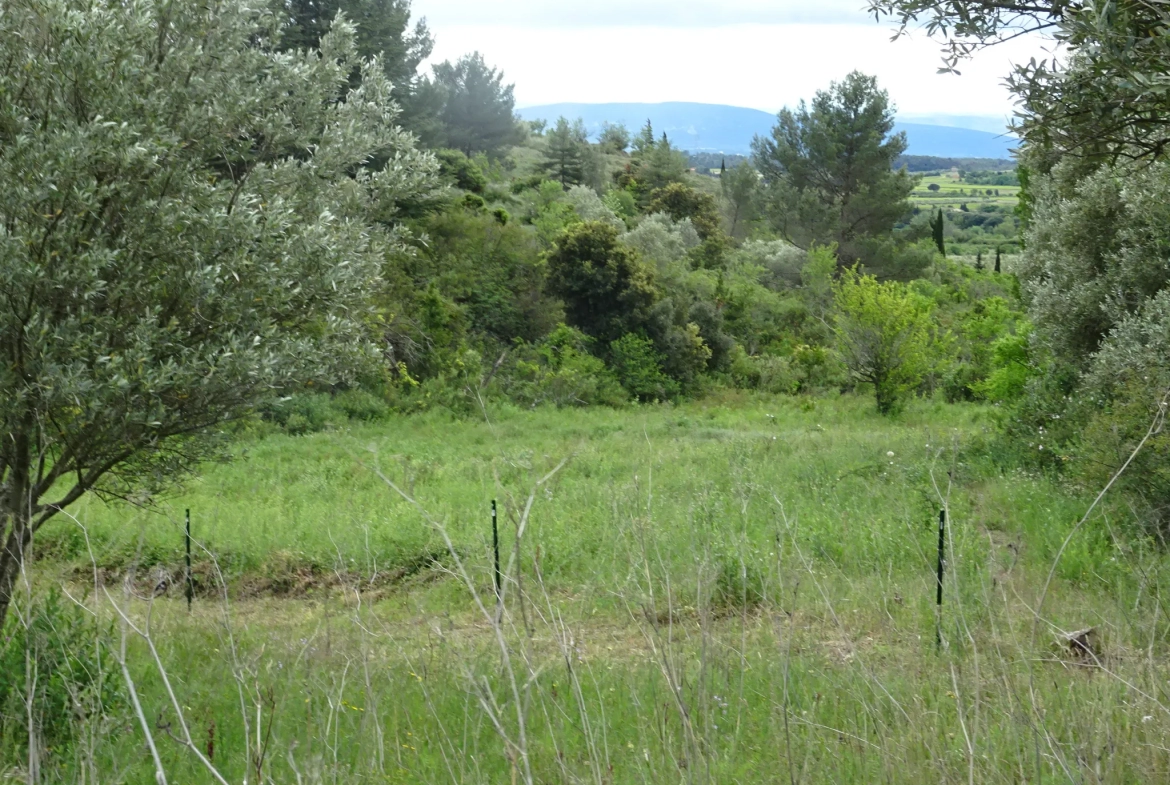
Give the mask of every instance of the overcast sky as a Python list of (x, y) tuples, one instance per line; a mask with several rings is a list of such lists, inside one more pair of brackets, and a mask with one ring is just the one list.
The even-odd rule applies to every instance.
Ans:
[(864, 0), (468, 0), (413, 0), (414, 15), (426, 17), (436, 40), (434, 62), (451, 59), (478, 49), (490, 64), (503, 68), (508, 82), (514, 82), (519, 107), (564, 102), (644, 102), (689, 101), (735, 105), (773, 111), (801, 100), (855, 69), (878, 76), (904, 116), (965, 115), (1005, 118), (1011, 114), (1013, 101), (1001, 83), (1013, 63), (1046, 56), (1039, 41), (1023, 40), (988, 51), (964, 67), (962, 76), (938, 75), (939, 45), (921, 33), (891, 43), (892, 28), (866, 15)]

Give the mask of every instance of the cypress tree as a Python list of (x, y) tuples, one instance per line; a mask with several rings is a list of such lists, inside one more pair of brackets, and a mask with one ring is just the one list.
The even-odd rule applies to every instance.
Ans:
[(930, 225), (932, 230), (932, 236), (940, 254), (946, 256), (944, 233), (945, 224), (944, 221), (944, 215), (941, 207), (938, 211), (937, 216), (930, 221)]
[(648, 119), (646, 124), (633, 140), (632, 145), (633, 153), (635, 157), (642, 157), (649, 153), (655, 146), (655, 139), (653, 127), (651, 121)]
[(977, 257), (976, 261), (975, 268), (976, 269), (981, 271), (985, 269), (982, 259), (982, 252), (980, 249), (977, 253)]
[(996, 252), (994, 271), (997, 273), (1001, 273), (1001, 248), (997, 247)]

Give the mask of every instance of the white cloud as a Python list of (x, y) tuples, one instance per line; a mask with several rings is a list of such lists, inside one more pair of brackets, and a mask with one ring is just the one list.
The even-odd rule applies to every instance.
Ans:
[(414, 14), (427, 16), (436, 39), (434, 63), (478, 50), (516, 85), (517, 103), (526, 106), (563, 102), (643, 102), (688, 101), (737, 105), (773, 111), (793, 104), (856, 69), (877, 76), (904, 115), (973, 115), (1005, 118), (1011, 114), (1012, 99), (1001, 83), (1013, 64), (1041, 54), (1041, 42), (1026, 38), (989, 50), (964, 66), (962, 76), (936, 74), (940, 61), (939, 44), (918, 33), (891, 43), (892, 28), (866, 17), (863, 0), (823, 0), (819, 3), (754, 0), (728, 0), (720, 4), (690, 0), (595, 0), (591, 2), (555, 3), (544, 0), (491, 1), (485, 0), (414, 0)]
[(433, 26), (460, 25), (495, 25), (546, 28), (610, 27), (618, 26), (689, 27), (713, 27), (731, 24), (749, 24), (821, 23), (839, 21), (858, 21), (865, 18), (866, 0), (816, 0), (812, 3), (778, 0), (639, 0), (437, 0), (414, 0), (412, 7), (416, 16), (425, 16)]

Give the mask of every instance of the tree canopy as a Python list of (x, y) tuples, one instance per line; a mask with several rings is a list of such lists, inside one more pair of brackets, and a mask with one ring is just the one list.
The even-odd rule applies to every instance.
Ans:
[(434, 82), (441, 92), (442, 108), (439, 113), (441, 124), (441, 146), (460, 150), (469, 156), (478, 153), (497, 153), (507, 146), (517, 143), (522, 137), (522, 130), (515, 115), (514, 85), (504, 85), (504, 73), (488, 66), (480, 53), (476, 52), (459, 59), (456, 63), (447, 62), (434, 66)]
[(893, 161), (906, 150), (906, 135), (893, 132), (895, 115), (886, 92), (878, 88), (875, 78), (854, 72), (825, 91), (818, 91), (810, 106), (802, 102), (796, 111), (782, 110), (770, 137), (757, 137), (753, 143), (753, 158), (769, 191), (776, 229), (798, 245), (837, 243), (843, 262), (856, 261), (864, 256), (863, 239), (889, 233), (897, 221), (911, 211), (907, 199), (915, 183), (903, 170), (893, 171)]
[(701, 192), (680, 182), (675, 182), (653, 192), (647, 210), (651, 213), (665, 213), (675, 220), (689, 219), (701, 238), (705, 240), (720, 233), (720, 220), (716, 200), (711, 194)]
[(559, 239), (549, 255), (549, 273), (552, 290), (564, 299), (568, 322), (605, 346), (626, 334), (644, 330), (649, 320), (649, 313), (658, 296), (653, 285), (653, 275), (636, 252), (619, 242), (617, 231), (611, 226), (597, 221), (571, 227)]
[(682, 180), (689, 167), (686, 155), (674, 147), (665, 133), (656, 139), (651, 123), (647, 123), (633, 139), (631, 159), (623, 171), (614, 176), (618, 185), (637, 192), (644, 205), (654, 191)]
[(1170, 260), (1165, 239), (1166, 207), (1170, 193), (1166, 156), (1170, 140), (1170, 7), (1165, 2), (1090, 2), (1086, 0), (1039, 0), (1029, 3), (971, 0), (871, 0), (871, 11), (893, 17), (905, 30), (918, 25), (943, 41), (945, 66), (956, 71), (974, 51), (1029, 33), (1043, 33), (1060, 46), (1060, 59), (1036, 59), (1016, 67), (1007, 82), (1018, 97), (1016, 127), (1022, 138), (1019, 179), (1023, 188), (1018, 212), (1025, 225), (1024, 253), (1015, 269), (1034, 329), (1027, 341), (1003, 341), (998, 347), (1026, 370), (1027, 380), (999, 386), (1023, 390), (1006, 426), (1006, 435), (1017, 445), (1026, 445), (1052, 469), (1079, 473), (1081, 481), (1099, 487), (1108, 482), (1125, 494), (1128, 506), (1163, 538), (1170, 529), (1170, 482), (1164, 469), (1170, 436), (1149, 426), (1164, 417), (1170, 358), (1166, 336), (1170, 334)]

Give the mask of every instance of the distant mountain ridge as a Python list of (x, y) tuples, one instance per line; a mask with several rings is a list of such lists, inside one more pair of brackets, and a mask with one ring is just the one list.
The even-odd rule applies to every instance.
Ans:
[[(769, 134), (776, 121), (775, 115), (755, 109), (722, 105), (680, 102), (656, 104), (632, 103), (593, 104), (566, 103), (520, 108), (517, 113), (526, 120), (546, 120), (551, 123), (561, 116), (574, 120), (581, 118), (594, 139), (604, 123), (625, 124), (632, 132), (641, 128), (649, 118), (657, 135), (665, 132), (677, 147), (691, 152), (714, 152), (743, 155), (750, 154), (753, 136)], [(898, 122), (896, 130), (906, 132), (909, 144), (908, 155), (956, 158), (985, 158), (1008, 159), (1019, 140), (1006, 134), (999, 135), (982, 130), (950, 126)]]

